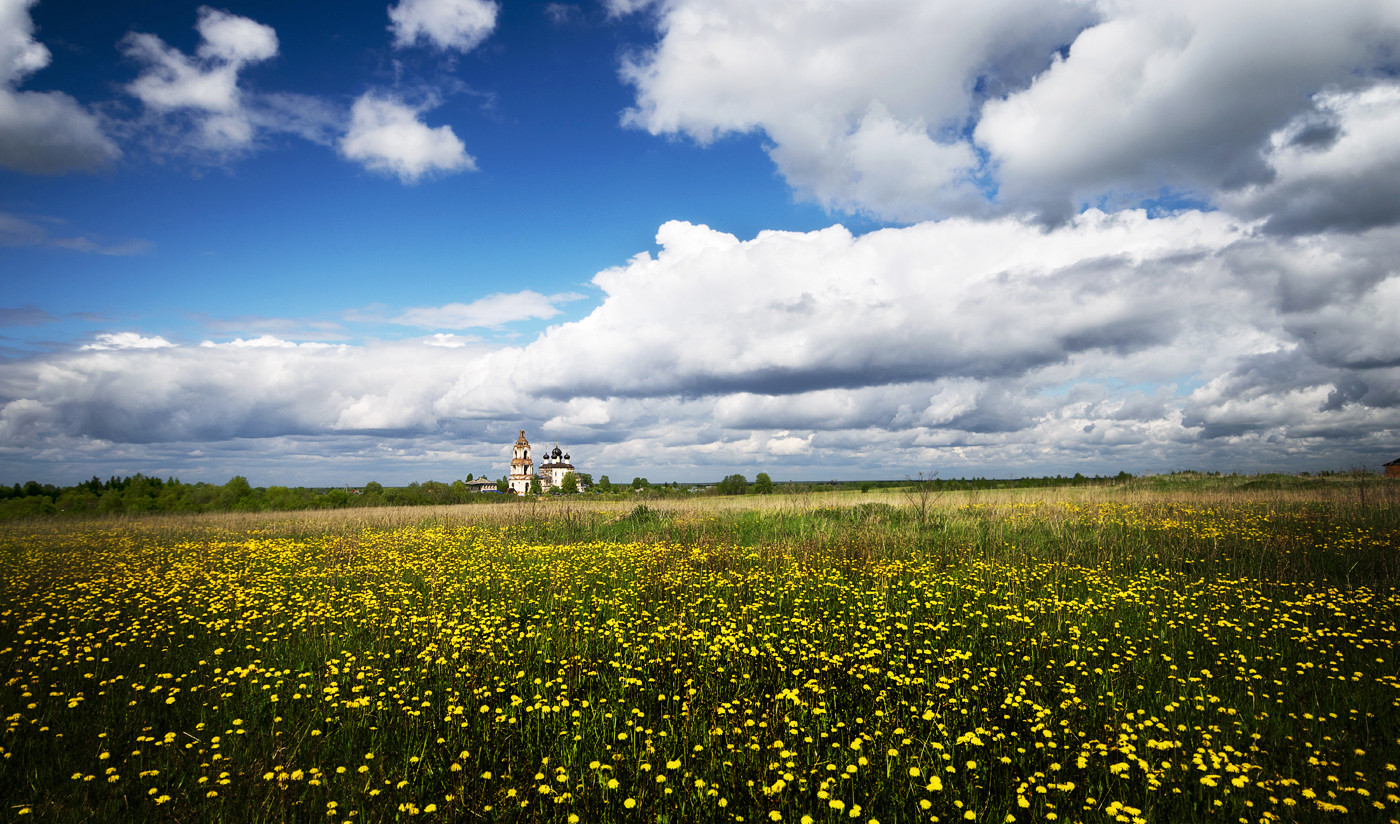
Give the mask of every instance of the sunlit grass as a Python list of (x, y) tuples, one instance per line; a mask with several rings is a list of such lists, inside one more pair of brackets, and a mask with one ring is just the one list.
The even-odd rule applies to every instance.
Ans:
[(355, 512), (353, 518), (238, 516), (13, 526), (0, 533), (1, 813), (64, 821), (382, 821), (403, 819), (533, 821), (1107, 821), (1395, 819), (1400, 808), (1400, 667), (1396, 667), (1400, 517), (1384, 502), (1064, 494), (945, 496), (923, 518), (896, 493), (622, 506), (551, 502), (517, 507)]

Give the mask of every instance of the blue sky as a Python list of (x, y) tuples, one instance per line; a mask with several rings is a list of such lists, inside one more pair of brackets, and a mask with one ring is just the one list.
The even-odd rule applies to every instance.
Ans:
[(1400, 453), (1400, 147), (1400, 14), (1391, 3), (1111, 3), (741, 2), (737, 0), (610, 0), (575, 4), (405, 0), (386, 5), (114, 3), (81, 14), (54, 0), (0, 0), (0, 483), (138, 472), (217, 482), (241, 473), (257, 484), (391, 483), (504, 473), (515, 431), (568, 446), (582, 469), (619, 478), (707, 480), (735, 471), (794, 478), (1145, 472), (1174, 469), (1311, 470), (1384, 463)]
[[(143, 147), (139, 135), (118, 165), (94, 175), (6, 175), (11, 209), (62, 221), (50, 234), (84, 236), (116, 255), (61, 255), (42, 245), (5, 251), (31, 277), (15, 281), (7, 303), (42, 306), (54, 313), (98, 313), (105, 320), (69, 326), (95, 335), (125, 321), (135, 330), (154, 319), (195, 343), (208, 334), (199, 320), (219, 320), (218, 331), (231, 332), (230, 319), (303, 317), (321, 322), (352, 309), (379, 306), (389, 309), (470, 299), (523, 286), (548, 294), (578, 292), (595, 272), (650, 246), (657, 226), (669, 219), (692, 220), (748, 236), (764, 228), (817, 229), (831, 220), (818, 206), (796, 204), (752, 137), (728, 140), (708, 149), (619, 127), (619, 116), (631, 100), (617, 76), (618, 54), (645, 45), (644, 30), (597, 7), (569, 22), (554, 22), (543, 4), (520, 6), (501, 16), (488, 41), (465, 55), (426, 46), (392, 49), (388, 18), (378, 6), (359, 17), (343, 15), (341, 5), (252, 4), (237, 13), (275, 29), (279, 54), (240, 73), (240, 84), (260, 93), (304, 95), (345, 108), (370, 88), (443, 101), (423, 118), (434, 127), (451, 127), (478, 165), (476, 172), (430, 174), (411, 184), (358, 166), (323, 146), (289, 135), (267, 135), (228, 156), (199, 156)], [(128, 110), (139, 104), (112, 91), (141, 74), (118, 46), (131, 31), (151, 33), (188, 55), (199, 48), (196, 6), (151, 4), (81, 22), (60, 4), (32, 6), (39, 42), (51, 33), (53, 60), (25, 89), (62, 91)], [(395, 330), (360, 326), (346, 334), (393, 335)]]

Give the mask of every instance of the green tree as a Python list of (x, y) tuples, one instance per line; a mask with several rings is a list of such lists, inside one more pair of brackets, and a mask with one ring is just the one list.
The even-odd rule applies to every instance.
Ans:
[(578, 481), (574, 472), (567, 472), (562, 479), (560, 486), (560, 491), (565, 494), (575, 494), (579, 492)]
[(766, 473), (761, 472), (756, 477), (753, 486), (753, 492), (756, 494), (771, 494), (775, 491), (771, 477)]
[(235, 476), (222, 486), (217, 497), (217, 506), (222, 509), (234, 509), (241, 502), (253, 495), (253, 491), (245, 476)]
[(121, 493), (115, 489), (109, 489), (103, 493), (98, 502), (97, 511), (104, 514), (108, 514), (120, 512), (124, 511), (124, 503)]
[(85, 485), (80, 485), (61, 494), (56, 504), (58, 511), (63, 512), (90, 512), (96, 509), (99, 497)]
[(535, 494), (542, 494), (542, 488), (540, 480), (538, 476), (534, 476), (531, 480), (529, 488), (530, 493)]
[(716, 485), (716, 491), (722, 495), (742, 495), (747, 491), (748, 485), (747, 479), (741, 474), (733, 474), (726, 477)]
[(430, 480), (422, 483), (420, 487), (421, 493), (427, 502), (440, 505), (452, 502), (452, 488), (447, 484)]
[(609, 493), (613, 492), (613, 486), (608, 476), (603, 474), (598, 481), (597, 487), (600, 491)]

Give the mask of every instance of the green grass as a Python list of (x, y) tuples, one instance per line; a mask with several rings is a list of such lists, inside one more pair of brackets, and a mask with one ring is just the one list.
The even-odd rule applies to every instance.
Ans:
[(568, 821), (786, 820), (977, 821), (1260, 820), (1397, 819), (1400, 682), (1394, 654), (1400, 610), (1400, 515), (1381, 483), (1363, 501), (1351, 487), (1154, 494), (1148, 489), (945, 495), (920, 508), (917, 491), (621, 504), (542, 502), (511, 507), (387, 510), (343, 516), (215, 516), (9, 525), (0, 531), (1, 816), (60, 821)]

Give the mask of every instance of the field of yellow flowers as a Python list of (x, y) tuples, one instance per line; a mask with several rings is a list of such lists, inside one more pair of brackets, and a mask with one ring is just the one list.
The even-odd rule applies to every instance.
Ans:
[(317, 531), (269, 523), (108, 521), (7, 527), (0, 535), (0, 817), (63, 821), (427, 821), (594, 822), (1231, 821), (1400, 820), (1399, 520), (1391, 509), (1294, 504), (1031, 501), (950, 506), (918, 517), (888, 504), (763, 512), (570, 512), (561, 524), (430, 522)]

